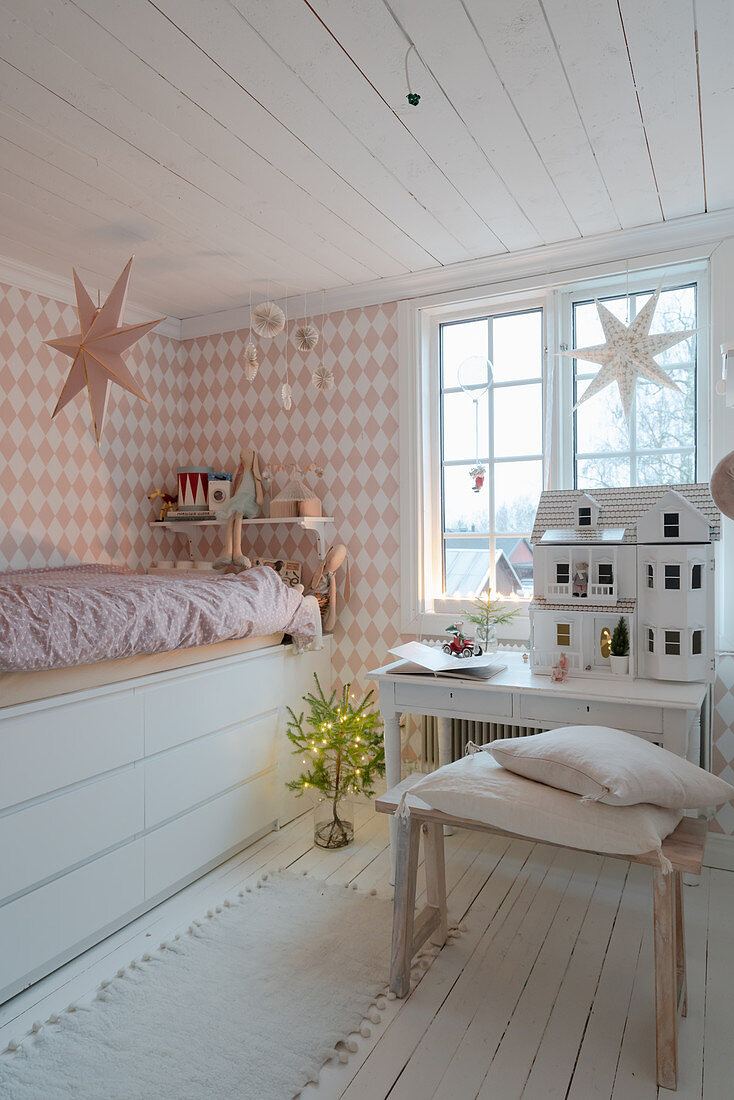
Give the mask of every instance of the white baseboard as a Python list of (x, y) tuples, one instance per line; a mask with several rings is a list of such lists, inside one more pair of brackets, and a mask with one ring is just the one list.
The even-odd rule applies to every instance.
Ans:
[(708, 833), (703, 861), (705, 866), (734, 872), (734, 835)]

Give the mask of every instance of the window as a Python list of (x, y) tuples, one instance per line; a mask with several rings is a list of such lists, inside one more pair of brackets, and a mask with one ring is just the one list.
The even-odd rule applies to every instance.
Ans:
[(532, 594), (532, 552), (529, 540), (543, 479), (543, 309), (527, 309), (502, 314), (478, 316), (439, 324), (441, 455), (441, 491), (443, 590), (447, 597), (472, 596), (490, 588), (498, 595)]
[(570, 566), (568, 562), (563, 562), (559, 563), (556, 563), (556, 584), (569, 584), (570, 580)]
[(558, 646), (569, 647), (571, 644), (571, 625), (559, 623), (556, 626), (556, 643)]
[(654, 567), (652, 563), (648, 563), (646, 567), (646, 573), (647, 585), (648, 589), (654, 589)]
[(612, 563), (599, 563), (598, 568), (598, 585), (613, 586), (613, 568)]
[(664, 635), (664, 647), (666, 655), (680, 655), (681, 651), (680, 631), (676, 630), (665, 630)]
[(698, 655), (702, 654), (702, 629), (695, 629), (692, 633), (692, 644), (691, 649), (692, 655)]
[(663, 515), (663, 534), (664, 538), (680, 538), (680, 520), (679, 513), (675, 512), (665, 512)]
[(664, 586), (666, 590), (679, 590), (681, 586), (680, 579), (680, 574), (681, 570), (679, 565), (668, 565), (666, 564), (664, 568)]
[(697, 563), (692, 565), (691, 576), (691, 588), (695, 590), (697, 589), (701, 589), (702, 585), (702, 572), (703, 568), (701, 564)]
[(578, 512), (578, 527), (590, 527), (592, 524), (592, 512), (590, 507), (579, 507)]
[[(654, 357), (680, 388), (682, 394), (639, 377), (628, 429), (616, 384), (606, 388), (573, 411), (573, 453), (568, 478), (579, 489), (693, 482), (697, 479), (698, 424), (705, 429), (705, 419), (700, 415), (705, 399), (698, 400), (699, 375), (697, 339), (694, 335)], [(627, 295), (627, 280), (599, 283), (592, 289), (567, 293), (562, 320), (564, 340), (568, 348), (583, 348), (606, 342), (595, 302), (595, 297), (626, 325), (634, 319), (654, 292), (661, 278), (657, 275), (637, 276)], [(654, 334), (697, 328), (697, 315), (705, 309), (704, 282), (694, 278), (683, 285), (666, 287), (661, 293), (649, 331)], [(565, 407), (570, 410), (583, 395), (600, 368), (595, 363), (568, 358)]]
[(649, 627), (647, 629), (647, 642), (648, 652), (654, 653), (655, 648), (655, 644), (654, 629)]

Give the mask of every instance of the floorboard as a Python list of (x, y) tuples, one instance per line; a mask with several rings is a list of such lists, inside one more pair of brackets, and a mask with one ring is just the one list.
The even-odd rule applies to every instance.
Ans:
[[(368, 1036), (356, 1035), (357, 1049), (347, 1063), (324, 1066), (319, 1083), (304, 1090), (303, 1100), (496, 1100), (667, 1100), (732, 1100), (734, 954), (731, 950), (731, 915), (734, 910), (734, 873), (706, 869), (699, 886), (685, 886), (689, 1011), (679, 1033), (679, 1086), (676, 1095), (655, 1085), (650, 870), (642, 866), (459, 829), (446, 842), (449, 914), (466, 929), (445, 947), (405, 1001), (389, 1001)], [(155, 944), (186, 928), (191, 920), (263, 872), (281, 867), (391, 897), (387, 818), (357, 802), (355, 844), (335, 853), (313, 847), (310, 813), (261, 839), (175, 896), (0, 1007), (0, 1048), (54, 1011), (92, 999), (99, 981)], [(424, 903), (425, 885), (421, 863), (417, 904)], [(385, 944), (385, 977), (390, 948)]]

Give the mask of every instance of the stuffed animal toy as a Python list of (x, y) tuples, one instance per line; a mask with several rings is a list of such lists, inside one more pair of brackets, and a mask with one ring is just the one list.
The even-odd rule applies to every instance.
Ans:
[(734, 450), (722, 458), (715, 468), (711, 477), (710, 486), (711, 494), (717, 507), (725, 516), (734, 519)]
[(261, 515), (264, 496), (258, 454), (253, 448), (243, 448), (240, 453), (240, 462), (236, 472), (233, 487), (233, 494), (225, 508), (215, 513), (217, 520), (227, 521), (224, 555), (213, 564), (216, 569), (249, 568), (251, 563), (242, 553), (241, 541), (242, 523), (243, 518), (253, 519)]
[(167, 493), (163, 490), (157, 489), (148, 494), (148, 498), (152, 503), (159, 499), (161, 503), (158, 519), (158, 522), (163, 522), (166, 518), (168, 513), (177, 501), (177, 497)]
[(342, 544), (334, 544), (329, 549), (325, 557), (313, 576), (306, 594), (315, 596), (320, 608), (323, 627), (327, 632), (333, 630), (336, 621), (337, 599), (336, 572), (345, 564), (346, 570), (344, 589), (344, 602), (348, 602), (351, 592), (349, 563), (347, 548)]

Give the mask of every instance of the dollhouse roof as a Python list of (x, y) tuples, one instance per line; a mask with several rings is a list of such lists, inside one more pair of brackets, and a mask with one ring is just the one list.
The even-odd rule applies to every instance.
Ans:
[(599, 516), (595, 529), (574, 529), (579, 500), (589, 495), (581, 490), (546, 490), (541, 494), (531, 539), (537, 545), (548, 530), (563, 530), (569, 537), (566, 541), (596, 543), (607, 540), (602, 532), (624, 527), (623, 543), (636, 543), (636, 522), (652, 507), (673, 489), (703, 514), (711, 524), (711, 538), (716, 541), (720, 536), (720, 514), (714, 503), (707, 483), (594, 489), (594, 498), (599, 506)]
[(568, 601), (562, 603), (548, 601), (543, 596), (536, 595), (531, 602), (531, 606), (537, 610), (566, 612), (565, 613), (580, 611), (587, 612), (595, 612), (615, 614), (630, 614), (635, 611), (636, 603), (636, 598), (621, 598), (615, 605), (605, 604), (595, 604), (586, 599), (577, 599), (572, 602)]

